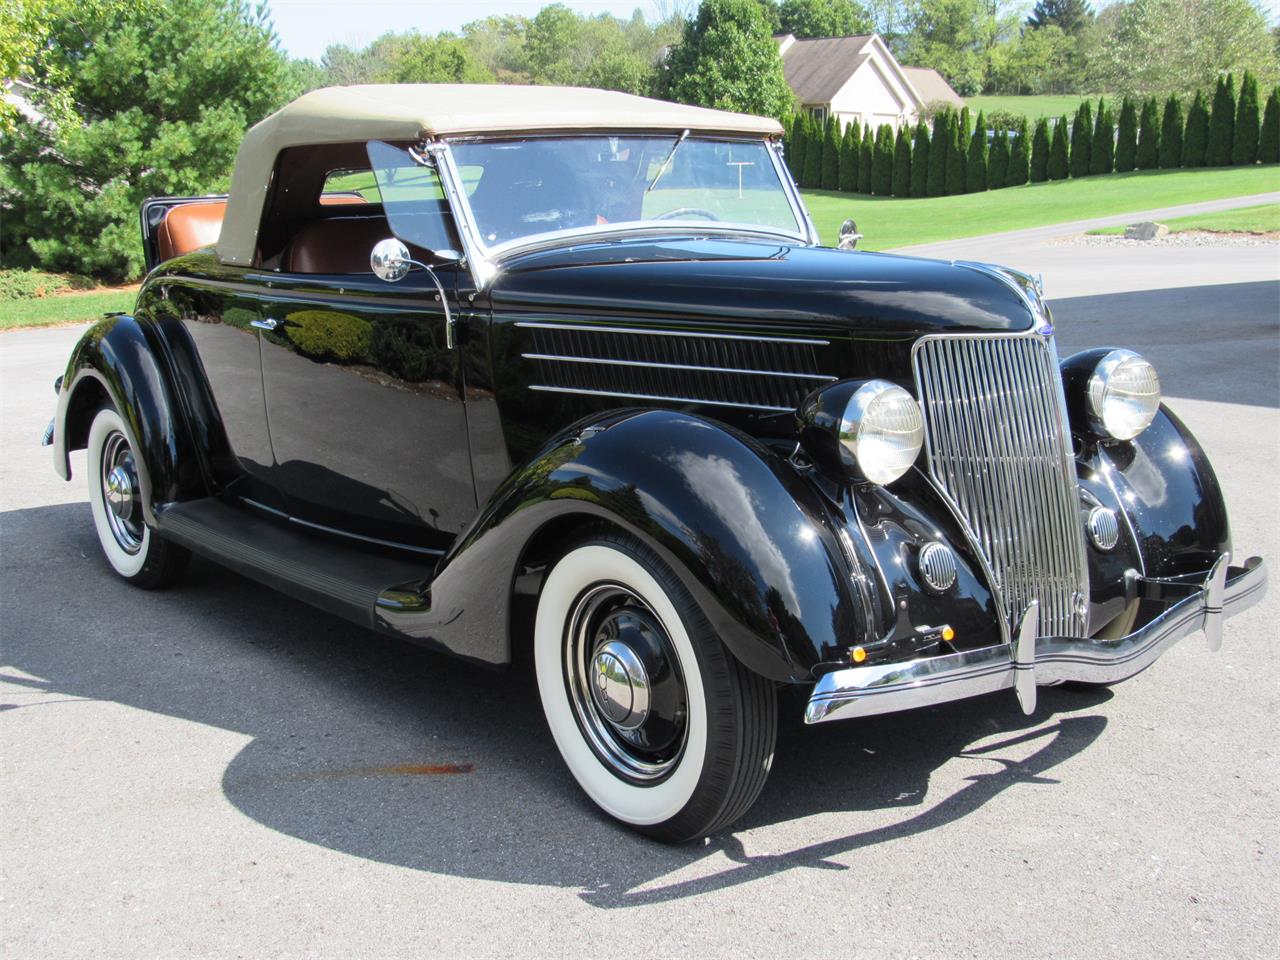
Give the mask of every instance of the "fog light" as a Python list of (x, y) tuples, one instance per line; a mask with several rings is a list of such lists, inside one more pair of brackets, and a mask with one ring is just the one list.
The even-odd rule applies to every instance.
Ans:
[(957, 574), (957, 568), (954, 552), (946, 545), (937, 541), (926, 544), (921, 550), (919, 556), (919, 568), (921, 576), (928, 587), (937, 592), (942, 592), (950, 588), (955, 582)]
[(1087, 519), (1087, 529), (1090, 539), (1095, 547), (1102, 551), (1108, 551), (1114, 548), (1118, 542), (1119, 536), (1119, 525), (1115, 512), (1102, 506), (1096, 506), (1090, 512)]

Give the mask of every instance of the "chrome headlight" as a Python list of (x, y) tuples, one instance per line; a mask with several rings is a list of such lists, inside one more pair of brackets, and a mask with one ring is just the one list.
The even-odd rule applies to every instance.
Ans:
[(802, 405), (799, 414), (802, 441), (817, 463), (830, 469), (837, 469), (847, 476), (865, 479), (880, 485), (889, 484), (907, 472), (919, 455), (924, 435), (922, 414), (919, 405), (911, 394), (899, 386), (883, 380), (840, 382), (811, 394)]
[(1087, 406), (1090, 419), (1096, 430), (1117, 440), (1131, 440), (1147, 428), (1155, 417), (1161, 401), (1161, 390), (1158, 376), (1153, 366), (1138, 354), (1123, 348), (1107, 352), (1097, 364), (1087, 384)]

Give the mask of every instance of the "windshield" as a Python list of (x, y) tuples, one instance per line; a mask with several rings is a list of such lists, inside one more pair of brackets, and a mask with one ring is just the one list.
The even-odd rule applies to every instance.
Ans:
[(453, 143), (451, 147), (482, 239), (489, 247), (540, 234), (598, 226), (663, 222), (726, 224), (802, 236), (803, 231), (764, 141), (735, 141), (688, 137), (678, 143), (677, 135), (647, 136), (584, 136)]

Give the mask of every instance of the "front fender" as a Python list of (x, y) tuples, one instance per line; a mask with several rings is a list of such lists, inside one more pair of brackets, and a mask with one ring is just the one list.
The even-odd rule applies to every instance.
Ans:
[[(658, 552), (684, 582), (728, 648), (750, 669), (778, 681), (810, 680), (817, 653), (866, 634), (868, 613), (848, 588), (852, 579), (835, 528), (817, 490), (770, 450), (744, 435), (698, 416), (671, 411), (645, 410), (614, 413), (563, 432), (506, 481), (442, 563), (431, 586), (435, 638), (454, 650), (465, 649), (494, 664), (510, 660), (510, 647), (479, 652), (497, 636), (510, 645), (510, 597), (531, 543), (566, 517), (603, 520), (634, 534)], [(507, 600), (495, 603), (499, 584)]]

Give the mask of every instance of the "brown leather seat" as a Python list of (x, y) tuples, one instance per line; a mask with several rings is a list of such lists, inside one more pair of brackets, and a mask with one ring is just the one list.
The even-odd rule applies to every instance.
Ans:
[(156, 236), (158, 257), (162, 261), (217, 243), (226, 209), (226, 201), (191, 202), (170, 208), (157, 229)]
[(314, 221), (302, 227), (285, 248), (281, 263), (281, 270), (290, 273), (313, 274), (350, 274), (371, 272), (370, 255), (374, 244), (393, 235), (384, 217), (342, 217)]

